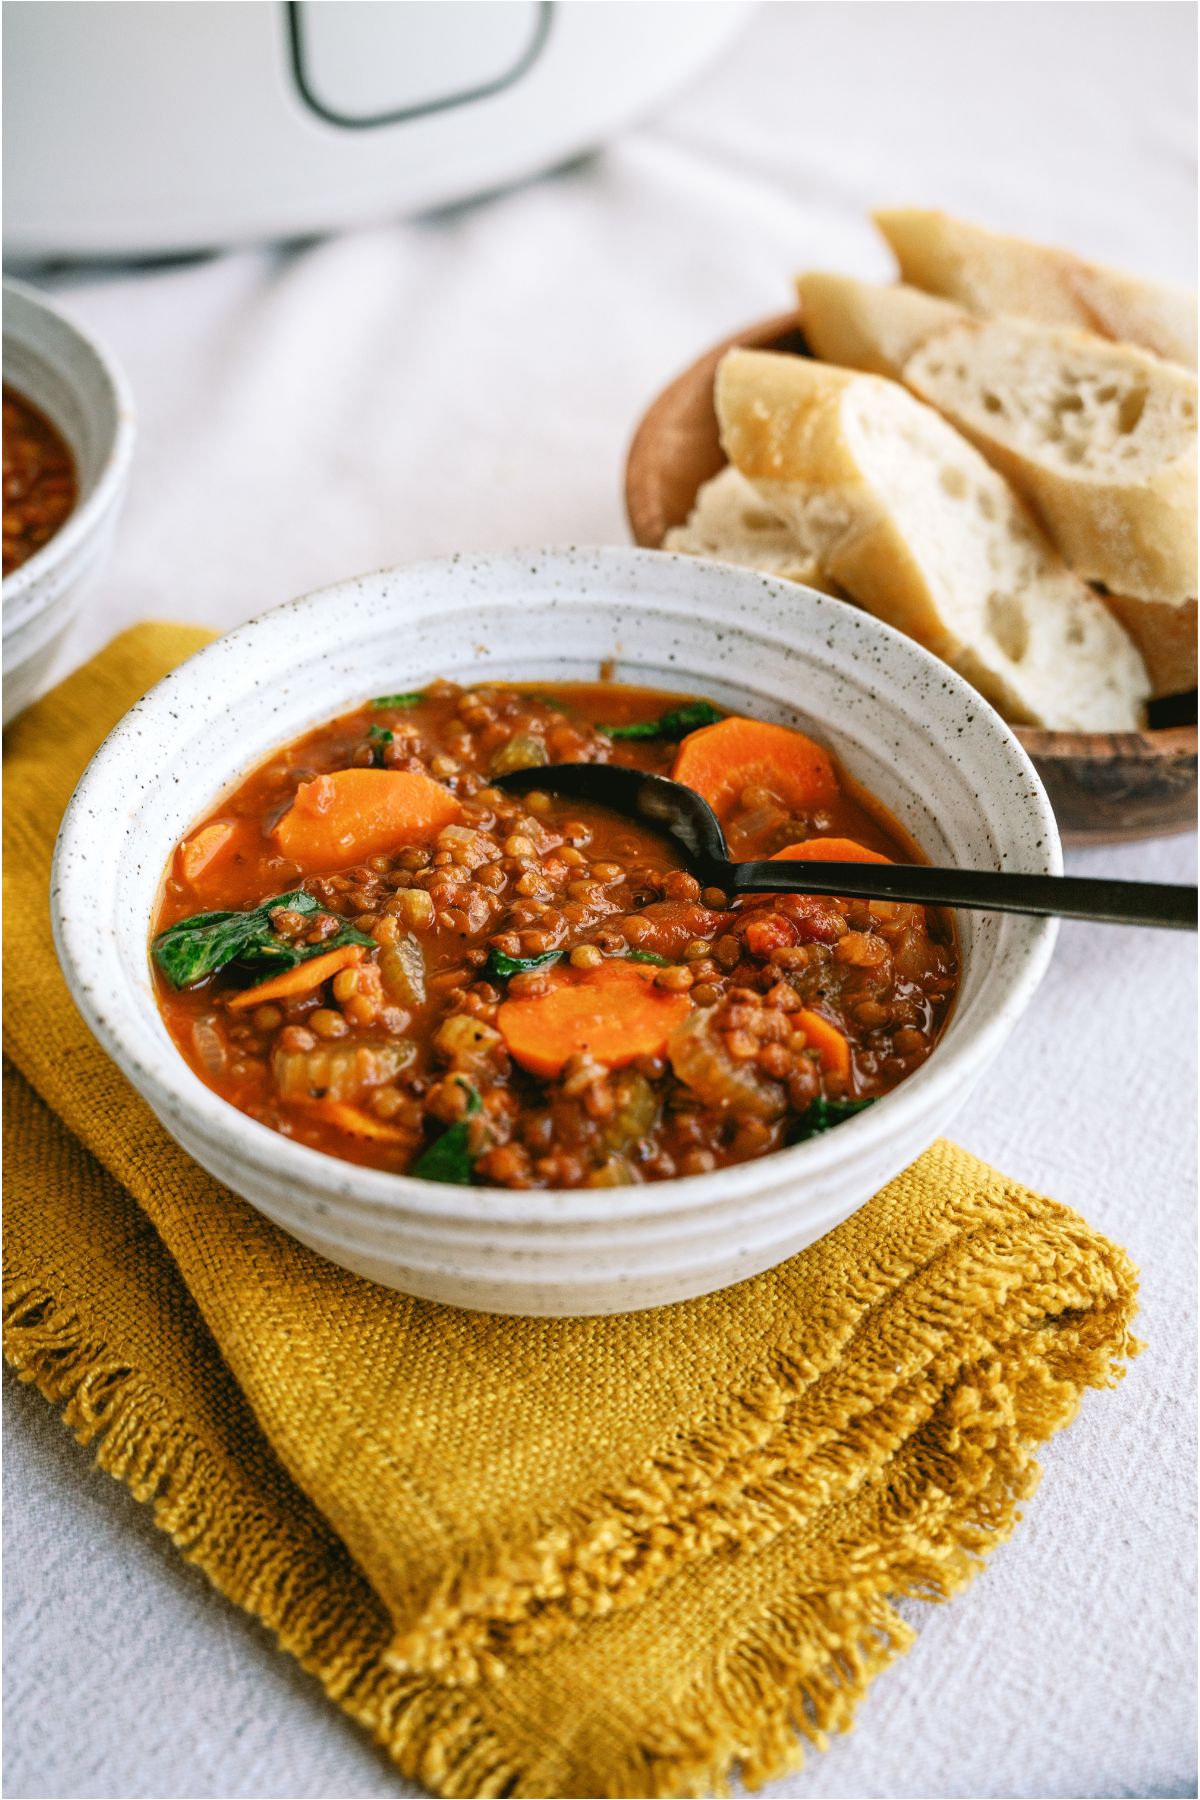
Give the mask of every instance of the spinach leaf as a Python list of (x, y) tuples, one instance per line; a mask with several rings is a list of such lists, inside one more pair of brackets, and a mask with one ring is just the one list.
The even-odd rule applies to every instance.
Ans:
[(564, 952), (558, 950), (550, 951), (531, 958), (514, 958), (494, 949), (490, 953), (485, 972), (494, 979), (505, 981), (517, 974), (552, 965), (560, 959)]
[(323, 911), (311, 894), (298, 890), (272, 897), (249, 911), (200, 913), (177, 922), (157, 935), (151, 947), (154, 959), (175, 988), (186, 988), (233, 963), (257, 976), (281, 972), (324, 952), (351, 944), (374, 948), (375, 941), (347, 924), (317, 945), (291, 943), (274, 934), (269, 914), (280, 907), (306, 915)]
[[(502, 952), (492, 949), (484, 972), (492, 978), (505, 981), (517, 974), (553, 965), (563, 957), (565, 952), (561, 950), (550, 951), (531, 958), (513, 958)], [(661, 966), (670, 966), (671, 960), (655, 953), (637, 950), (621, 952), (621, 960), (629, 960)]]
[(394, 733), (373, 723), (368, 730), (368, 737), (373, 746), (372, 765), (377, 768), (385, 767), (385, 747), (394, 741)]
[(696, 701), (666, 712), (659, 719), (614, 727), (597, 727), (608, 737), (615, 740), (651, 740), (678, 741), (696, 729), (721, 721), (726, 715), (706, 701)]
[(411, 708), (420, 703), (424, 698), (424, 691), (412, 691), (403, 693), (375, 698), (370, 703), (374, 709), (392, 708)]
[(408, 1173), (421, 1179), (468, 1186), (472, 1178), (473, 1159), (470, 1151), (469, 1120), (482, 1110), (482, 1102), (478, 1093), (470, 1083), (459, 1077), (459, 1084), (467, 1093), (467, 1105), (464, 1117), (447, 1127), (410, 1167)]
[(841, 1100), (829, 1099), (822, 1095), (817, 1098), (803, 1114), (791, 1136), (791, 1142), (801, 1142), (828, 1130), (861, 1112), (874, 1103), (874, 1096), (858, 1100)]

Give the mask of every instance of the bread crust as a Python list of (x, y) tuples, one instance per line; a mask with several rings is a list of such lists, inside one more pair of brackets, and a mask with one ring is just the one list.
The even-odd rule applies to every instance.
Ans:
[(929, 338), (970, 316), (964, 309), (905, 285), (883, 286), (823, 271), (802, 273), (794, 281), (806, 343), (820, 360), (844, 367), (901, 380), (904, 366)]
[(898, 208), (877, 210), (872, 218), (894, 252), (904, 281), (986, 316), (1011, 315), (1050, 325), (1073, 326), (1112, 340), (1135, 344), (1158, 356), (1195, 370), (1197, 363), (1197, 314), (1195, 293), (1173, 284), (1147, 280), (1086, 260), (1063, 249), (997, 233), (934, 209)]
[(1197, 601), (1193, 599), (1180, 606), (1172, 606), (1115, 595), (1105, 595), (1105, 604), (1126, 630), (1141, 652), (1149, 676), (1151, 697), (1159, 698), (1192, 692), (1197, 686)]

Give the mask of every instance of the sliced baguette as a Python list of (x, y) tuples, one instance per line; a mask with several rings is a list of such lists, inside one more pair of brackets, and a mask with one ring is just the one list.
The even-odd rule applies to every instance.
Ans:
[(1111, 344), (1089, 333), (1038, 326), (1014, 319), (984, 320), (902, 285), (880, 286), (839, 277), (809, 276), (798, 279), (806, 337), (817, 354), (844, 365), (895, 376), (951, 420), (1032, 501), (1052, 539), (1075, 572), (1113, 592), (1152, 602), (1180, 605), (1196, 594), (1197, 517), (1196, 380), (1188, 371), (1128, 345)]
[(715, 398), (723, 445), (733, 464), (812, 549), (821, 564), (855, 600), (953, 664), (1014, 722), (1081, 731), (1137, 729), (1149, 688), (1142, 659), (1128, 636), (1091, 590), (1068, 570), (1007, 482), (941, 417), (894, 382), (780, 354), (733, 349), (718, 366)]
[(985, 316), (1011, 315), (1050, 325), (1075, 326), (1106, 338), (1138, 345), (1158, 356), (1195, 369), (1197, 357), (1196, 294), (1175, 285), (1142, 279), (1087, 261), (1068, 251), (1001, 234), (931, 209), (888, 209), (876, 212), (873, 219), (896, 255), (904, 281), (931, 293), (941, 295)]
[(700, 488), (686, 524), (668, 530), (661, 547), (666, 550), (708, 556), (790, 580), (831, 593), (839, 592), (835, 584), (823, 573), (815, 557), (777, 513), (768, 507), (750, 483), (729, 465)]

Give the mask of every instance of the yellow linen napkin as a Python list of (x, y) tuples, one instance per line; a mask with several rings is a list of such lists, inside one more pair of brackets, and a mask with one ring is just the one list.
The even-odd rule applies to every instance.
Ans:
[(1134, 1345), (1135, 1275), (1126, 1257), (1065, 1208), (1016, 1186), (947, 1143), (938, 1144), (843, 1226), (780, 1268), (720, 1294), (650, 1313), (586, 1320), (521, 1320), (466, 1313), (393, 1294), (322, 1262), (208, 1177), (174, 1143), (92, 1039), (71, 1002), (52, 950), (46, 904), (52, 838), (74, 783), (103, 735), (145, 688), (205, 639), (193, 629), (148, 625), (129, 632), (11, 726), (5, 765), (7, 1087), (6, 1353), (224, 1593), (260, 1618), (410, 1775), (444, 1795), (664, 1795), (718, 1788), (733, 1771), (757, 1782), (800, 1760), (799, 1744), (848, 1727), (865, 1686), (913, 1637), (891, 1604), (899, 1596), (945, 1599), (971, 1579), (1037, 1482), (1036, 1447), (1072, 1417), (1085, 1387), (1113, 1385)]

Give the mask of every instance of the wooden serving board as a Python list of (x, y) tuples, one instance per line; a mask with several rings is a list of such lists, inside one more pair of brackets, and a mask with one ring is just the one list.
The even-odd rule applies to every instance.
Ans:
[[(1195, 829), (1197, 814), (1197, 726), (1189, 723), (1121, 734), (1085, 734), (1014, 727), (1049, 791), (1064, 841), (1079, 844), (1127, 841)], [(734, 345), (806, 354), (800, 314), (795, 312), (760, 321), (713, 347), (676, 378), (655, 399), (638, 424), (627, 458), (625, 485), (626, 510), (636, 544), (659, 549), (668, 530), (686, 521), (699, 488), (725, 465), (712, 398), (715, 371), (724, 353)]]

